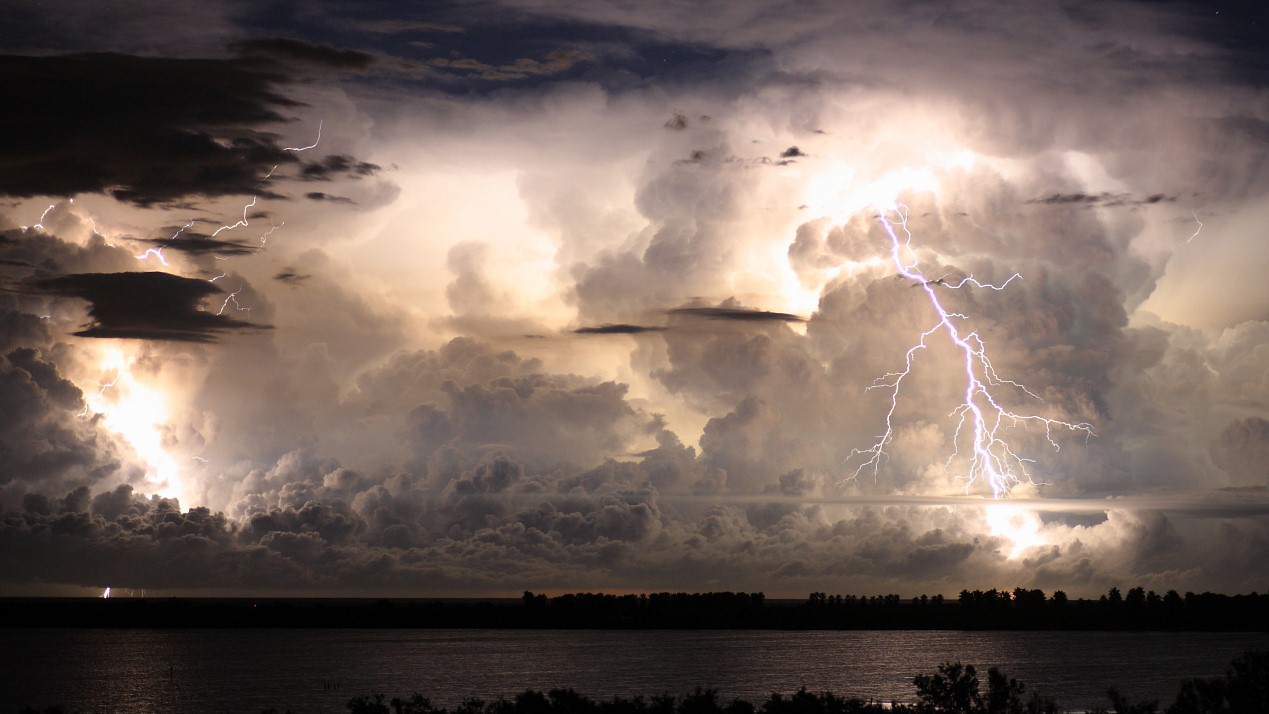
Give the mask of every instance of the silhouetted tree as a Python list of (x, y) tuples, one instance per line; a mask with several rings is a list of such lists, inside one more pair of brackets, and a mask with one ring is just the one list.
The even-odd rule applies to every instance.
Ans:
[[(1159, 705), (1155, 701), (1133, 704), (1115, 689), (1111, 688), (1106, 693), (1112, 704), (1114, 714), (1157, 714)], [(1089, 714), (1109, 714), (1108, 710), (1101, 708), (1096, 708)]]
[(346, 705), (351, 714), (391, 714), (388, 705), (384, 703), (384, 694), (374, 694), (373, 697), (359, 696), (353, 697)]
[(1167, 710), (1167, 714), (1240, 714), (1244, 712), (1269, 712), (1269, 651), (1250, 651), (1234, 660), (1222, 679), (1193, 679), (1184, 681), (1175, 701)]
[(945, 712), (952, 714), (971, 714), (980, 710), (981, 698), (976, 670), (973, 665), (964, 665), (957, 662), (940, 664), (937, 673), (932, 675), (918, 675), (913, 679), (921, 705), (926, 711)]

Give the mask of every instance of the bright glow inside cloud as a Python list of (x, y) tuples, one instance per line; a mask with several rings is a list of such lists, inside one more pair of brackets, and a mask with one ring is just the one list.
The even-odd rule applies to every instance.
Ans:
[(98, 387), (84, 389), (86, 405), (85, 416), (100, 413), (103, 425), (129, 445), (143, 463), (147, 480), (152, 487), (152, 492), (166, 498), (177, 498), (185, 508), (193, 506), (184, 479), (183, 471), (164, 443), (164, 427), (169, 421), (168, 395), (136, 376), (133, 371), (138, 355), (136, 349), (129, 346), (111, 346), (103, 349), (99, 363), (100, 377)]
[(985, 507), (985, 513), (990, 533), (995, 536), (1006, 539), (1012, 545), (1007, 555), (1009, 559), (1018, 559), (1027, 549), (1047, 544), (1047, 540), (1041, 532), (1042, 522), (1034, 512), (1022, 506), (999, 504), (993, 504)]

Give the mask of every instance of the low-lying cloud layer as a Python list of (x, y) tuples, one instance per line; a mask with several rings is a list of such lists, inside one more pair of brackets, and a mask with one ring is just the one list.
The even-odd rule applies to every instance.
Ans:
[[(174, 592), (482, 594), (613, 588), (906, 594), (1021, 585), (1090, 595), (1113, 585), (1225, 591), (1263, 590), (1269, 496), (1269, 294), (1256, 273), (1263, 264), (1265, 87), (1245, 66), (1263, 66), (1265, 38), (1240, 24), (1223, 34), (1197, 6), (1118, 3), (1041, 8), (798, 5), (773, 18), (754, 2), (679, 6), (506, 2), (497, 14), (460, 4), (423, 16), (318, 2), (291, 24), (211, 4), (198, 30), (174, 22), (157, 50), (132, 45), (126, 11), (78, 44), (29, 9), (31, 31), (0, 64), (6, 96), (25, 98), (0, 151), (0, 448), (0, 589), (17, 592), (108, 586)], [(934, 297), (992, 368), (981, 375), (1001, 412), (1053, 420), (1001, 418), (996, 433), (1026, 473), (1007, 500), (970, 476), (964, 351), (935, 328)], [(862, 468), (888, 425), (891, 435), (874, 467)], [(85, 54), (37, 48), (41, 36)], [(877, 214), (900, 226), (895, 248)]]

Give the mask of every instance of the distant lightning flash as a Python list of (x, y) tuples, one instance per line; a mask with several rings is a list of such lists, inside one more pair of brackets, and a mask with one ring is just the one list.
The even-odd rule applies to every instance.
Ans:
[(900, 239), (886, 211), (879, 212), (878, 217), (891, 242), (891, 256), (901, 276), (924, 290), (938, 319), (906, 353), (904, 370), (879, 377), (868, 389), (890, 388), (891, 404), (886, 416), (886, 429), (871, 449), (853, 449), (848, 459), (866, 457), (853, 474), (853, 479), (870, 467), (876, 477), (887, 448), (894, 439), (893, 421), (903, 380), (911, 373), (916, 353), (927, 347), (927, 340), (942, 330), (964, 356), (965, 383), (964, 400), (948, 414), (959, 418), (953, 439), (957, 449), (948, 460), (948, 466), (958, 454), (964, 431), (972, 446), (967, 475), (966, 488), (979, 478), (986, 479), (996, 499), (1006, 495), (1014, 486), (1030, 479), (1025, 463), (1031, 460), (1019, 456), (1002, 437), (1002, 430), (1020, 424), (1043, 424), (1046, 438), (1055, 449), (1060, 448), (1052, 436), (1053, 428), (1060, 427), (1092, 436), (1092, 425), (1085, 423), (1073, 423), (1035, 415), (1014, 413), (1000, 405), (990, 390), (1005, 384), (1041, 401), (1039, 397), (1021, 384), (999, 377), (987, 356), (985, 344), (975, 330), (962, 335), (956, 321), (968, 319), (964, 314), (947, 312), (939, 299), (935, 286), (957, 289), (967, 284), (999, 291), (1021, 275), (1015, 274), (1001, 285), (980, 283), (971, 276), (954, 285), (943, 279), (929, 280), (920, 271), (911, 244), (912, 237), (907, 225), (907, 207), (899, 206), (893, 209), (905, 238)]

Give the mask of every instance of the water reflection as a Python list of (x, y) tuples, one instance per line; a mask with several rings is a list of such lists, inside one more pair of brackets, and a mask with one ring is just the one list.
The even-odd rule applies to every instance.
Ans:
[(985, 670), (994, 665), (1070, 710), (1105, 706), (1104, 690), (1113, 685), (1133, 699), (1171, 701), (1182, 677), (1219, 677), (1232, 658), (1251, 648), (1269, 649), (1267, 634), (1213, 633), (891, 632), (348, 630), (2, 630), (0, 704), (5, 707), (63, 705), (73, 710), (152, 712), (203, 711), (250, 712), (273, 707), (298, 711), (342, 711), (351, 696), (381, 692), (401, 697), (417, 691), (443, 706), (453, 706), (465, 697), (511, 697), (527, 688), (571, 687), (592, 698), (685, 693), (700, 685), (717, 688), (724, 700), (736, 697), (760, 701), (774, 691), (789, 692), (802, 688), (884, 701), (913, 699), (912, 675), (932, 672), (940, 662), (959, 659)]

